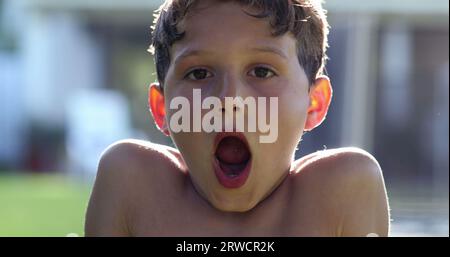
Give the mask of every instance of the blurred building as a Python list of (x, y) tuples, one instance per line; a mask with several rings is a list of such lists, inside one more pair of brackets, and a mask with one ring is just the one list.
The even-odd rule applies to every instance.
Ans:
[[(152, 12), (161, 4), (162, 0), (76, 0), (0, 0), (0, 167), (29, 170), (66, 170), (89, 166), (76, 164), (85, 158), (77, 157), (74, 166), (70, 157), (84, 147), (97, 150), (117, 137), (127, 136), (145, 138), (160, 143), (171, 143), (157, 132), (147, 110), (147, 85), (156, 79), (152, 58), (146, 51), (150, 41), (150, 28), (153, 18)], [(328, 0), (325, 4), (332, 27), (327, 71), (332, 80), (334, 91), (334, 99), (327, 119), (320, 127), (304, 136), (297, 157), (320, 149), (353, 145), (361, 147), (374, 154), (383, 169), (388, 189), (394, 194), (415, 194), (433, 199), (447, 199), (447, 223), (448, 227), (449, 135), (449, 45), (448, 0), (382, 0), (378, 1)], [(80, 141), (84, 134), (96, 139), (102, 130), (117, 131), (94, 143), (90, 140)], [(118, 116), (123, 127), (113, 121), (116, 106), (125, 106), (126, 111)], [(98, 115), (90, 115), (83, 104), (91, 104)], [(103, 126), (83, 126), (83, 119)]]
[[(76, 169), (87, 165), (72, 162), (72, 155), (93, 153), (93, 151), (80, 151), (80, 147), (90, 141), (93, 149), (97, 149), (94, 156), (97, 160), (101, 149), (118, 139), (130, 137), (146, 138), (145, 134), (139, 131), (139, 127), (156, 134), (151, 138), (158, 138), (147, 110), (146, 97), (147, 85), (154, 80), (152, 58), (146, 51), (149, 43), (150, 27), (152, 20), (152, 13), (159, 5), (158, 1), (50, 1), (16, 0), (14, 1), (1, 1), (0, 74), (1, 91), (0, 100), (2, 109), (1, 116), (0, 134), (4, 143), (0, 147), (0, 167), (15, 169), (42, 171)], [(106, 111), (117, 110), (116, 105), (125, 105), (125, 110), (131, 109), (130, 112), (122, 114), (123, 118), (115, 119), (127, 123), (121, 129), (115, 128), (119, 125)], [(106, 140), (98, 140), (99, 133), (95, 134), (88, 132), (80, 136), (81, 131), (92, 131), (93, 128), (104, 128), (104, 134), (110, 135)], [(95, 110), (104, 110), (97, 115), (97, 124), (87, 124)], [(90, 107), (77, 106), (72, 103), (92, 103)], [(73, 157), (82, 162), (87, 158)], [(91, 141), (103, 141), (99, 145)], [(116, 97), (110, 97), (113, 92), (117, 93)], [(110, 133), (121, 130), (119, 134)], [(84, 101), (88, 98), (94, 99), (90, 101)], [(84, 143), (79, 141), (85, 137)], [(78, 99), (82, 94), (84, 99)]]

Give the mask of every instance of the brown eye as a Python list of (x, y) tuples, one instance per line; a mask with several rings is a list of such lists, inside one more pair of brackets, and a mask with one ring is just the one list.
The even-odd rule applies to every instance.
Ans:
[(255, 67), (250, 73), (251, 76), (254, 76), (258, 78), (269, 78), (275, 76), (275, 73), (271, 70), (267, 68), (263, 67)]
[(192, 80), (202, 80), (207, 78), (212, 76), (211, 75), (210, 72), (209, 72), (205, 69), (195, 69), (186, 75), (186, 77)]

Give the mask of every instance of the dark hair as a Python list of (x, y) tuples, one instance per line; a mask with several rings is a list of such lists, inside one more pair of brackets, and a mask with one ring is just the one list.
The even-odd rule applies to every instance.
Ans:
[[(253, 7), (261, 12), (254, 14), (247, 13), (248, 15), (259, 18), (268, 18), (273, 29), (272, 36), (279, 36), (289, 32), (293, 34), (297, 41), (297, 53), (299, 62), (306, 74), (310, 85), (312, 85), (316, 77), (322, 73), (327, 58), (326, 54), (326, 50), (328, 46), (327, 39), (329, 28), (325, 13), (326, 13), (322, 8), (320, 0), (226, 0), (229, 1), (235, 1), (247, 6)], [(200, 1), (198, 0), (166, 0), (155, 13), (155, 19), (152, 34), (152, 41), (149, 51), (154, 54), (158, 81), (163, 86), (166, 74), (170, 65), (170, 50), (172, 45), (177, 41), (183, 38), (185, 32), (181, 32), (177, 30), (177, 25), (186, 15), (191, 7)]]

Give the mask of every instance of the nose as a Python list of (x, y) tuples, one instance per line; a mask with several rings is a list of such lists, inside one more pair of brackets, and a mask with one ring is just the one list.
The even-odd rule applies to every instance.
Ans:
[[(234, 103), (233, 102), (233, 106), (232, 110), (233, 112), (237, 112), (239, 108), (240, 111), (240, 107), (239, 107)], [(223, 100), (222, 102), (222, 106), (221, 110), (223, 114), (224, 113), (226, 112), (226, 106)]]
[[(240, 107), (233, 102), (233, 106), (226, 106), (225, 102), (225, 98), (228, 97), (234, 98), (237, 97), (243, 97), (244, 99), (245, 83), (238, 77), (240, 76), (235, 75), (230, 72), (224, 75), (221, 79), (218, 86), (219, 91), (218, 96), (221, 101), (222, 105), (222, 112), (230, 111), (236, 112), (240, 110)], [(229, 110), (226, 109), (229, 108)]]

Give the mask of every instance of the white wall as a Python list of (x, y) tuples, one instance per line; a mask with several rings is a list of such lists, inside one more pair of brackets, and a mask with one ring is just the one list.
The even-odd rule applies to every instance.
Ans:
[(24, 65), (23, 71), (25, 94), (25, 105), (29, 119), (45, 126), (62, 126), (64, 119), (64, 104), (71, 95), (71, 90), (81, 87), (100, 87), (103, 83), (103, 59), (101, 46), (95, 43), (95, 39), (84, 29), (81, 21), (68, 13), (51, 13), (35, 11), (31, 11), (25, 14), (26, 20), (22, 33), (21, 47)]

